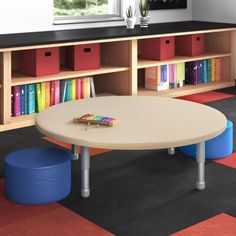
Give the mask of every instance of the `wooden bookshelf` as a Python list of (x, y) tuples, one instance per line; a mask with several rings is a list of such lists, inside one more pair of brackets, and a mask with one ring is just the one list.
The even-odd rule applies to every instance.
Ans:
[[(110, 34), (113, 29), (108, 29), (107, 34), (107, 38), (103, 37), (84, 40), (72, 40), (63, 42), (57, 41), (58, 35), (55, 40), (55, 43), (51, 42), (38, 44), (28, 44), (10, 47), (0, 48), (0, 131), (9, 130), (34, 125), (36, 114), (11, 117), (11, 87), (20, 85), (36, 83), (93, 76), (97, 93), (110, 93), (118, 95), (164, 96), (175, 97), (229, 87), (235, 85), (235, 55), (234, 44), (235, 40), (234, 35), (236, 28), (233, 27), (219, 28), (214, 27), (206, 29), (199, 30), (191, 30), (183, 32), (175, 32), (174, 22), (167, 25), (173, 28), (173, 33), (166, 31), (166, 33), (155, 33), (157, 26), (150, 30), (150, 34), (143, 34), (141, 30), (137, 29), (133, 31), (121, 30), (122, 36), (112, 38)], [(83, 71), (73, 71), (64, 67), (64, 54), (62, 53), (62, 60), (60, 73), (54, 75), (38, 77), (34, 77), (21, 74), (18, 71), (19, 60), (18, 55), (21, 50), (51, 47), (55, 47), (59, 46), (63, 53), (66, 46), (82, 44), (97, 43), (101, 43), (101, 68)], [(221, 58), (222, 64), (222, 69), (220, 81), (194, 85), (187, 85), (183, 87), (160, 92), (148, 90), (143, 87), (138, 87), (139, 81), (138, 72), (142, 72), (147, 68), (170, 64), (182, 63), (200, 60), (212, 59), (214, 58)], [(158, 61), (142, 59), (138, 57), (139, 47), (139, 41), (148, 38), (155, 38), (167, 36), (177, 36), (195, 33), (206, 33), (206, 52), (202, 55), (191, 57), (177, 56), (170, 60), (162, 61)], [(139, 35), (135, 35), (137, 30)], [(10, 40), (6, 40), (7, 45)]]

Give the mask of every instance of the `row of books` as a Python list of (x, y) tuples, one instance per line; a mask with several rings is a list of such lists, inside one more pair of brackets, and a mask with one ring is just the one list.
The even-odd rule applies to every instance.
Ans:
[(145, 69), (145, 88), (157, 91), (167, 90), (173, 88), (182, 87), (186, 84), (196, 84), (205, 83), (213, 81), (219, 81), (221, 74), (221, 67), (222, 67), (220, 58), (215, 58), (217, 59), (212, 59), (195, 61), (191, 62), (174, 64), (158, 66)]
[(50, 106), (63, 102), (72, 101), (78, 99), (88, 98), (92, 96), (95, 96), (95, 92), (94, 87), (93, 78), (89, 77), (84, 78), (80, 78), (68, 80), (59, 80), (48, 82), (37, 83), (35, 84), (21, 85), (12, 87), (12, 116), (16, 116), (28, 114), (32, 114), (36, 112), (39, 112)]
[(172, 88), (181, 87), (184, 85), (185, 75), (185, 63), (177, 63), (179, 64), (174, 64), (158, 66), (156, 67), (146, 68), (145, 71), (145, 88), (158, 91), (166, 90)]
[(185, 84), (196, 84), (205, 83), (213, 81), (218, 81), (220, 80), (221, 72), (221, 59), (219, 58), (215, 58), (217, 59), (212, 59), (204, 60), (189, 62), (186, 63), (186, 73)]

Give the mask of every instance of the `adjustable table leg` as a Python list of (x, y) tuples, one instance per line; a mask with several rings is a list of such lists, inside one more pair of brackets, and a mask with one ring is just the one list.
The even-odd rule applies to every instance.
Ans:
[(75, 161), (73, 160), (78, 160), (79, 159), (78, 146), (79, 145), (72, 144), (71, 157), (72, 160)]
[(199, 190), (204, 190), (205, 188), (205, 142), (202, 142), (197, 144), (197, 156), (196, 154), (197, 168), (198, 172), (197, 173), (197, 177), (196, 188)]
[(81, 151), (81, 196), (84, 198), (88, 198), (90, 195), (89, 176), (90, 162), (90, 148), (81, 146)]

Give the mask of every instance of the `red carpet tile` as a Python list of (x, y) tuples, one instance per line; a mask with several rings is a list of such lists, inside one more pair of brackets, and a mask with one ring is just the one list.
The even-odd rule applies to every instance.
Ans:
[(37, 206), (28, 206), (24, 205), (16, 204), (7, 199), (4, 195), (3, 190), (4, 186), (4, 182), (2, 179), (0, 182), (0, 235), (9, 236), (36, 236), (40, 235), (57, 236), (112, 236), (112, 234), (91, 222), (80, 216), (74, 213), (57, 203)]
[(228, 166), (236, 169), (236, 153), (232, 153), (229, 157), (221, 159), (215, 160), (215, 162), (220, 164)]
[(176, 233), (172, 234), (172, 236), (235, 236), (236, 234), (236, 218), (226, 214), (223, 213), (221, 214), (209, 219), (187, 228)]
[(176, 97), (179, 99), (186, 100), (199, 103), (206, 103), (211, 102), (228, 98), (234, 97), (236, 95), (222, 93), (214, 91), (210, 91), (208, 92), (199, 93), (195, 94), (186, 96)]
[[(70, 150), (71, 148), (71, 144), (65, 143), (49, 137), (44, 137), (42, 138), (48, 141), (58, 145), (65, 148)], [(108, 152), (112, 150), (108, 149), (103, 149), (91, 148), (91, 156), (96, 155), (98, 154)], [(80, 146), (78, 146), (78, 151), (80, 154)]]

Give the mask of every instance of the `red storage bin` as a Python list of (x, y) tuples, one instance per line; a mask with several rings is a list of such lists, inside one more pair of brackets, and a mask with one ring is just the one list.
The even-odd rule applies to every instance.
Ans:
[(190, 35), (180, 36), (176, 37), (176, 55), (191, 56), (195, 56), (200, 55), (205, 53), (205, 34), (193, 34), (195, 35)]
[(151, 39), (146, 39), (141, 41), (141, 57), (145, 59), (156, 60), (167, 60), (172, 58), (175, 57), (175, 38), (172, 36), (168, 37), (164, 37)]
[(49, 75), (56, 74), (60, 72), (60, 62), (59, 49), (58, 47), (55, 47), (51, 48), (44, 48), (29, 50), (20, 51), (19, 56), (20, 61), (19, 65), (19, 69), (20, 73), (38, 77), (39, 76), (44, 76)]
[(66, 48), (66, 65), (71, 69), (77, 71), (81, 70), (94, 69), (100, 68), (101, 64), (100, 63), (100, 44), (86, 44), (82, 45), (70, 46)]

